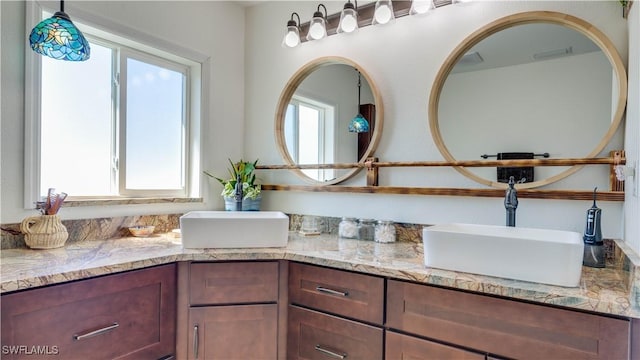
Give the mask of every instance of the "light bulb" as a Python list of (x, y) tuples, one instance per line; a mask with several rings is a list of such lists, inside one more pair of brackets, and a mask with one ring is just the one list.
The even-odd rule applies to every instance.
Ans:
[(432, 0), (413, 0), (412, 3), (411, 13), (414, 14), (424, 14), (428, 12), (433, 8), (433, 4)]
[(354, 31), (357, 27), (357, 23), (356, 19), (353, 15), (349, 14), (345, 15), (341, 23), (341, 28), (343, 32), (349, 33)]
[(324, 37), (325, 33), (324, 27), (321, 22), (317, 22), (312, 25), (311, 26), (309, 30), (309, 35), (312, 39), (317, 40), (321, 39)]
[(291, 47), (296, 47), (300, 42), (300, 38), (298, 33), (294, 31), (288, 31), (285, 37), (285, 41), (284, 42), (286, 46)]
[(392, 16), (391, 10), (388, 5), (385, 4), (378, 7), (375, 12), (374, 16), (377, 23), (381, 24), (385, 24), (391, 20), (391, 14)]

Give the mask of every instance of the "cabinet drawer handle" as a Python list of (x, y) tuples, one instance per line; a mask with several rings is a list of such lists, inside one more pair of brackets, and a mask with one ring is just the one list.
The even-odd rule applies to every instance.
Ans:
[(348, 356), (347, 355), (346, 353), (340, 353), (328, 349), (319, 344), (318, 344), (316, 345), (315, 346), (315, 350), (327, 355), (340, 359), (344, 359)]
[(349, 293), (345, 291), (346, 292), (331, 289), (320, 286), (318, 286), (317, 285), (316, 290), (320, 292), (339, 296), (346, 297), (350, 294)]
[(193, 348), (194, 358), (197, 360), (198, 358), (199, 338), (198, 340), (199, 334), (199, 328), (197, 324), (194, 327), (194, 331), (193, 335), (194, 337)]
[(77, 334), (73, 336), (73, 339), (78, 341), (81, 340), (99, 335), (103, 334), (112, 330), (116, 329), (120, 325), (116, 322), (114, 322), (114, 323), (108, 326), (95, 330), (83, 334), (77, 335)]

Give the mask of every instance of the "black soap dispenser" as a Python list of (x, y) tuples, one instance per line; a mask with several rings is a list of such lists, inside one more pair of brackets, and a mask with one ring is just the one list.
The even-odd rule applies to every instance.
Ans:
[(583, 239), (584, 243), (583, 265), (591, 267), (601, 268), (605, 267), (605, 257), (604, 244), (602, 239), (601, 226), (601, 209), (596, 206), (596, 187), (594, 190), (592, 207), (587, 210), (587, 218), (586, 227)]

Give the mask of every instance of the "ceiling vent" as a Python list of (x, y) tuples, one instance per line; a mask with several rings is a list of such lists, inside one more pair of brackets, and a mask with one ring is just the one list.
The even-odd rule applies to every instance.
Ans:
[(550, 51), (546, 51), (533, 54), (533, 58), (536, 60), (543, 60), (560, 57), (572, 55), (573, 53), (572, 47), (567, 47), (567, 48), (551, 50)]
[(471, 52), (473, 53), (469, 53), (465, 54), (458, 62), (457, 65), (466, 65), (464, 66), (475, 65), (481, 63), (484, 61), (480, 54), (477, 52)]

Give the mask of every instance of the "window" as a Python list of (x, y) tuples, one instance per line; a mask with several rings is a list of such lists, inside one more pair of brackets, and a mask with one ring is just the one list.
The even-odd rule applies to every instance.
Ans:
[[(287, 149), (294, 162), (300, 164), (321, 164), (334, 162), (334, 119), (335, 107), (306, 97), (294, 95), (288, 106), (285, 119), (285, 137), (293, 141), (287, 141)], [(320, 181), (326, 181), (335, 178), (335, 169), (303, 169), (302, 172), (313, 179)]]
[[(199, 186), (199, 145), (201, 82), (202, 62), (184, 58), (119, 35), (94, 28), (74, 17), (74, 22), (81, 28), (91, 45), (91, 58), (83, 62), (68, 62), (37, 55), (28, 49), (27, 60), (28, 77), (27, 108), (28, 129), (26, 155), (28, 187), (24, 206), (31, 207), (51, 186), (68, 193), (70, 197), (96, 198), (143, 197), (197, 197)], [(37, 18), (34, 23), (52, 15), (41, 10), (32, 10)]]

